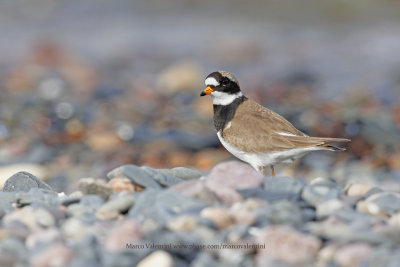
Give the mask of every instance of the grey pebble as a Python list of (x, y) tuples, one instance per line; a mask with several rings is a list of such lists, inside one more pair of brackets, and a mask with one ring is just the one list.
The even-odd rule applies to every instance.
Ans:
[(272, 202), (276, 201), (285, 200), (293, 198), (297, 198), (297, 196), (292, 194), (288, 194), (284, 192), (276, 192), (270, 191), (268, 192), (263, 189), (259, 187), (254, 187), (256, 188), (240, 189), (236, 190), (244, 199), (251, 198), (255, 198), (270, 201)]
[(199, 252), (195, 259), (191, 262), (190, 267), (203, 267), (216, 266), (220, 266), (216, 260), (215, 260), (214, 256), (210, 253), (206, 251), (202, 251), (200, 254)]
[(134, 205), (129, 209), (128, 215), (129, 217), (134, 218), (138, 220), (142, 220), (145, 218), (146, 212), (149, 208), (155, 204), (155, 200), (157, 195), (162, 191), (160, 190), (150, 188), (143, 191), (139, 194), (138, 195)]
[(144, 167), (140, 167), (144, 170), (156, 181), (161, 185), (165, 187), (168, 187), (173, 185), (184, 181), (184, 180), (170, 174), (161, 172), (158, 170), (146, 166), (142, 166)]
[(17, 192), (22, 191), (27, 192), (32, 188), (38, 188), (53, 191), (51, 187), (46, 183), (32, 174), (23, 171), (15, 174), (8, 178), (5, 183), (3, 189), (4, 192)]
[(1, 240), (0, 245), (0, 262), (1, 266), (17, 266), (18, 262), (20, 264), (28, 261), (27, 256), (27, 251), (23, 240), (19, 239), (15, 237), (6, 237)]
[(264, 226), (270, 224), (281, 224), (288, 225), (296, 227), (303, 225), (303, 214), (301, 209), (293, 202), (286, 200), (281, 200), (268, 205), (264, 205), (256, 210), (257, 224), (260, 226)]
[(195, 210), (199, 210), (205, 207), (206, 205), (205, 203), (197, 199), (178, 193), (176, 191), (169, 189), (165, 190), (164, 190), (158, 194), (155, 200), (158, 203), (162, 204), (164, 207), (169, 209), (176, 213), (180, 213), (186, 211)]
[(114, 211), (120, 213), (127, 212), (134, 204), (136, 200), (136, 197), (132, 194), (121, 194), (120, 196), (113, 199), (103, 204), (98, 210), (101, 211)]
[(203, 174), (202, 172), (195, 170), (183, 167), (175, 167), (177, 168), (167, 169), (162, 169), (156, 170), (164, 174), (174, 176), (183, 180), (199, 179)]
[(161, 185), (155, 181), (151, 175), (144, 169), (135, 165), (123, 165), (113, 170), (106, 175), (110, 179), (118, 177), (125, 177), (129, 179), (136, 184), (145, 188), (161, 188)]
[(58, 205), (60, 201), (56, 194), (36, 188), (32, 188), (27, 192), (20, 192), (16, 193), (17, 203), (19, 207), (32, 204), (36, 202), (45, 204), (50, 205)]
[(304, 187), (301, 197), (310, 204), (315, 207), (319, 205), (321, 203), (327, 200), (334, 199), (339, 197), (340, 190), (336, 183), (328, 179), (318, 179), (317, 181), (311, 184)]
[(380, 192), (382, 193), (377, 193), (372, 195), (366, 199), (366, 203), (370, 202), (374, 203), (379, 206), (380, 209), (384, 212), (389, 215), (392, 215), (397, 212), (400, 211), (400, 195), (399, 193), (389, 192)]
[(305, 183), (290, 177), (266, 177), (263, 184), (264, 190), (268, 193), (278, 193), (287, 195), (289, 199), (299, 199), (300, 197), (301, 192), (305, 185)]

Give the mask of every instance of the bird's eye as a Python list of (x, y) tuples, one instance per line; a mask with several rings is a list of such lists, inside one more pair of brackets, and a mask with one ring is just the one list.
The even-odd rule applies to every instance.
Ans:
[(223, 79), (221, 82), (222, 86), (224, 86), (228, 85), (229, 81), (228, 79)]

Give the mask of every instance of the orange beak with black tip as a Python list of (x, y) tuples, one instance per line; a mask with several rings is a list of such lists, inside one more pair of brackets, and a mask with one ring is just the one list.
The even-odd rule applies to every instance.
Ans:
[(214, 90), (209, 86), (201, 92), (200, 96), (203, 96), (211, 94)]

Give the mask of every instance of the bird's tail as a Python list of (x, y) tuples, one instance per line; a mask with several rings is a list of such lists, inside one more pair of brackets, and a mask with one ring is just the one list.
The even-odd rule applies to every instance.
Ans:
[(332, 151), (345, 151), (346, 149), (347, 148), (338, 147), (334, 145), (331, 144), (334, 143), (339, 143), (352, 141), (350, 139), (340, 138), (330, 138), (316, 137), (312, 137), (316, 139), (317, 142), (318, 138), (321, 142), (321, 144), (318, 144), (317, 147)]

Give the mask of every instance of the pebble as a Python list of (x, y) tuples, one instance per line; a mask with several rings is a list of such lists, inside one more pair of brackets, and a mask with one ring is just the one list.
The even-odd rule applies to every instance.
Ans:
[(363, 213), (369, 214), (373, 216), (379, 217), (386, 218), (387, 216), (384, 210), (382, 210), (380, 206), (377, 204), (373, 202), (361, 201), (359, 201), (356, 206), (356, 210)]
[(289, 225), (297, 227), (303, 224), (303, 215), (301, 209), (294, 203), (287, 200), (282, 200), (273, 203), (269, 205), (262, 206), (261, 208), (257, 209), (255, 213), (258, 222), (263, 225), (268, 224), (276, 224)]
[(230, 161), (228, 162), (220, 163), (212, 169), (206, 181), (207, 185), (211, 188), (221, 187), (235, 189), (243, 189), (257, 187), (261, 185), (263, 181), (263, 176), (256, 171), (249, 165), (242, 162), (234, 161)]
[(157, 250), (149, 255), (138, 263), (136, 267), (173, 267), (174, 265), (174, 261), (171, 255), (168, 253), (162, 250)]
[[(265, 249), (259, 249), (257, 255), (256, 259), (258, 266), (262, 266), (262, 262), (269, 262), (272, 260), (278, 260), (290, 264), (306, 265), (310, 263), (315, 259), (322, 244), (320, 239), (311, 235), (305, 234), (285, 226), (270, 226), (260, 230), (257, 236), (255, 237), (258, 244), (265, 244)], [(287, 256), (289, 252), (291, 256)]]
[(333, 220), (329, 220), (329, 218), (324, 221), (320, 222), (312, 222), (308, 223), (308, 228), (310, 232), (314, 235), (327, 239), (334, 241), (347, 242), (364, 242), (374, 244), (379, 244), (385, 242), (385, 238), (378, 234), (371, 231), (371, 229), (364, 226), (362, 228), (356, 229), (352, 228), (349, 224), (344, 223), (340, 221)]
[(190, 180), (182, 182), (172, 186), (171, 189), (183, 194), (191, 197), (196, 198), (210, 205), (214, 203), (218, 200), (217, 196), (206, 186), (205, 181), (195, 179), (197, 180)]
[(129, 219), (117, 224), (109, 231), (108, 230), (108, 235), (104, 242), (104, 247), (109, 251), (115, 253), (119, 253), (127, 249), (127, 244), (131, 244), (135, 245), (138, 244), (141, 239), (141, 234), (139, 230), (139, 224), (134, 220)]
[(390, 218), (388, 223), (390, 224), (388, 225), (394, 226), (400, 228), (400, 213), (397, 213), (393, 215)]
[(108, 184), (112, 189), (114, 192), (121, 191), (137, 191), (139, 192), (143, 190), (143, 188), (138, 186), (137, 188), (128, 178), (121, 177), (123, 178), (114, 178), (109, 181)]
[(399, 193), (387, 192), (381, 192), (383, 193), (378, 193), (371, 196), (366, 199), (365, 201), (368, 205), (372, 203), (376, 205), (378, 209), (388, 215), (392, 215), (400, 211), (400, 195)]
[(31, 233), (26, 239), (25, 243), (27, 248), (31, 249), (35, 248), (38, 244), (51, 244), (59, 242), (62, 242), (62, 238), (63, 238), (61, 233), (58, 229), (54, 228), (50, 228), (48, 229), (42, 229)]
[(8, 223), (6, 222), (18, 221), (22, 223), (26, 226), (31, 230), (35, 230), (39, 228), (38, 222), (36, 220), (35, 213), (35, 209), (30, 206), (25, 206), (25, 207), (18, 209), (17, 209), (11, 213), (7, 214), (3, 217), (3, 222)]
[[(16, 174), (21, 172), (23, 169), (22, 173), (28, 173), (33, 175), (37, 175), (34, 177), (40, 177), (44, 179), (48, 177), (49, 173), (48, 169), (44, 167), (41, 165), (29, 163), (15, 163), (13, 164), (9, 164), (0, 166), (0, 188), (3, 188), (3, 192), (4, 190), (4, 186), (6, 181), (11, 177)], [(43, 182), (42, 179), (41, 182)]]
[(27, 263), (23, 261), (26, 261), (25, 257), (27, 253), (27, 250), (24, 245), (23, 240), (17, 238), (17, 237), (12, 236), (10, 237), (6, 237), (0, 240), (0, 262), (1, 266), (17, 266), (20, 264)]
[(124, 194), (122, 193), (117, 197), (109, 201), (101, 206), (96, 212), (96, 217), (102, 220), (109, 220), (116, 219), (120, 213), (124, 213), (128, 211), (132, 206), (135, 203), (136, 197), (130, 194)]
[(352, 196), (364, 196), (367, 192), (373, 188), (373, 186), (372, 185), (364, 184), (348, 184), (345, 189), (344, 189), (347, 195)]
[(176, 213), (179, 213), (191, 211), (198, 211), (206, 206), (203, 202), (195, 198), (184, 195), (177, 192), (171, 189), (167, 189), (160, 192), (156, 197), (155, 202), (172, 211)]
[(197, 224), (197, 220), (194, 216), (186, 215), (182, 215), (180, 216), (175, 218), (171, 220), (167, 223), (167, 227), (172, 231), (189, 231), (193, 230), (196, 226)]
[(92, 194), (101, 196), (104, 199), (108, 199), (108, 197), (112, 194), (113, 190), (111, 186), (107, 184), (104, 180), (100, 179), (88, 178), (81, 178), (78, 185), (81, 192), (85, 195)]
[(61, 227), (61, 231), (63, 235), (67, 238), (78, 242), (83, 240), (87, 235), (93, 234), (95, 230), (89, 225), (83, 222), (79, 219), (74, 217), (72, 217), (64, 221)]
[(200, 214), (203, 217), (211, 220), (218, 229), (225, 229), (232, 225), (235, 222), (230, 214), (229, 210), (223, 207), (207, 207), (202, 210)]
[(324, 218), (334, 214), (338, 212), (338, 211), (351, 210), (349, 206), (344, 202), (338, 199), (332, 199), (325, 201), (317, 205), (316, 210), (316, 214), (318, 218)]
[(52, 191), (52, 188), (46, 183), (32, 174), (27, 172), (18, 172), (7, 179), (4, 185), (3, 190), (5, 192), (15, 192), (22, 191), (27, 192), (32, 188), (38, 188), (46, 190)]
[(264, 179), (263, 187), (267, 194), (272, 195), (276, 195), (281, 197), (285, 197), (287, 199), (292, 199), (296, 200), (300, 198), (301, 191), (302, 191), (305, 185), (304, 183), (295, 179), (288, 177), (268, 177)]
[(187, 180), (198, 179), (203, 176), (203, 173), (197, 170), (187, 168), (183, 167), (174, 167), (176, 168), (168, 169), (158, 169), (157, 171), (161, 173), (169, 175), (174, 176), (183, 180)]
[(61, 243), (55, 243), (43, 250), (34, 255), (31, 260), (31, 263), (33, 267), (46, 267), (63, 266), (67, 266), (70, 261), (72, 260), (73, 256), (73, 254), (71, 250), (63, 244)]
[(325, 201), (327, 200), (334, 199), (338, 197), (340, 192), (336, 183), (330, 180), (326, 179), (320, 179), (316, 178), (318, 179), (313, 180), (310, 185), (305, 186), (302, 192), (302, 198), (309, 203), (315, 207), (320, 203)]
[(334, 260), (339, 266), (344, 267), (362, 266), (367, 257), (369, 256), (373, 249), (372, 249), (371, 245), (363, 243), (356, 243), (352, 244), (346, 245), (337, 250), (334, 256)]
[(133, 182), (134, 184), (144, 188), (161, 188), (161, 185), (155, 181), (149, 173), (144, 169), (135, 165), (123, 165), (113, 170), (107, 174), (108, 179), (117, 178), (127, 178)]
[(168, 187), (178, 183), (182, 182), (183, 180), (175, 176), (165, 173), (159, 172), (159, 171), (149, 167), (145, 166), (142, 166), (144, 167), (140, 167), (144, 170), (157, 182), (164, 187)]

